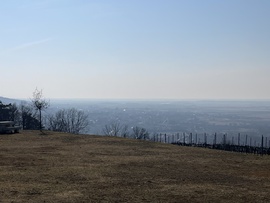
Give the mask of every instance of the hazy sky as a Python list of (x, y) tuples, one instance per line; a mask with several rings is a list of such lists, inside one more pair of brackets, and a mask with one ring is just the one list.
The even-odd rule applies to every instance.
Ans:
[(270, 0), (265, 0), (0, 0), (0, 96), (15, 98), (29, 98), (36, 87), (43, 90), (44, 96), (48, 98), (82, 98), (169, 99), (270, 99)]

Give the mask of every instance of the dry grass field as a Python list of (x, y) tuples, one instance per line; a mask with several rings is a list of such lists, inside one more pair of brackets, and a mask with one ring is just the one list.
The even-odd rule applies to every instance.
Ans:
[(37, 131), (23, 131), (17, 134), (0, 135), (0, 202), (270, 202), (270, 157), (236, 153), (189, 147), (182, 147), (165, 144), (121, 138), (94, 136), (80, 136), (61, 133), (47, 132), (44, 136)]

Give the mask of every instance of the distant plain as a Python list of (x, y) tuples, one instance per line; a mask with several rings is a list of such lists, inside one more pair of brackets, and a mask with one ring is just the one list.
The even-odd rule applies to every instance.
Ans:
[[(207, 101), (201, 100), (188, 101), (164, 100), (145, 101), (135, 100), (88, 100), (52, 100), (50, 110), (49, 108), (47, 114), (57, 111), (57, 109), (74, 107), (82, 110), (89, 114), (90, 125), (86, 133), (99, 134), (103, 134), (102, 130), (104, 126), (116, 121), (123, 125), (128, 125), (131, 131), (134, 126), (144, 127), (151, 133), (165, 133), (169, 134), (184, 133), (191, 133), (200, 135), (202, 141), (204, 132), (208, 134), (209, 140), (213, 141), (213, 135), (217, 133), (219, 142), (222, 140), (223, 134), (227, 133), (230, 140), (234, 135), (235, 139), (238, 133), (252, 137), (252, 144), (260, 142), (261, 135), (270, 138), (270, 101), (219, 101), (211, 100)], [(245, 142), (243, 135), (242, 138), (241, 143)]]

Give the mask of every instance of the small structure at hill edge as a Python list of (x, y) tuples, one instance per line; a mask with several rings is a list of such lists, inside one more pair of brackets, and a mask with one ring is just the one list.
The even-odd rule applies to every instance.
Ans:
[(19, 131), (21, 128), (21, 126), (15, 126), (14, 121), (0, 121), (0, 132), (1, 134), (6, 133), (19, 133)]

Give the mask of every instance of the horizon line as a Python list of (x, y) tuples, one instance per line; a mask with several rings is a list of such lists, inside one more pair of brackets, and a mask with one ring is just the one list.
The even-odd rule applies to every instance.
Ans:
[[(45, 99), (52, 100), (74, 100), (89, 101), (192, 101), (200, 101), (204, 102), (206, 101), (213, 102), (211, 101), (220, 102), (224, 101), (231, 102), (237, 102), (254, 101), (260, 102), (258, 101), (265, 102), (270, 102), (270, 99), (264, 99), (248, 98), (250, 99), (242, 98), (243, 99), (235, 98), (219, 98), (221, 99), (213, 98), (78, 98), (61, 98), (45, 97)], [(0, 98), (2, 98), (14, 100), (29, 100), (29, 98), (13, 98), (2, 96), (0, 96)]]

